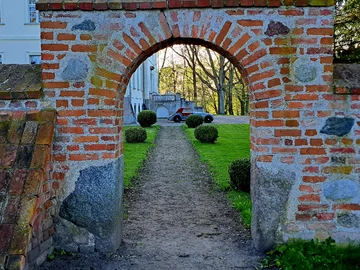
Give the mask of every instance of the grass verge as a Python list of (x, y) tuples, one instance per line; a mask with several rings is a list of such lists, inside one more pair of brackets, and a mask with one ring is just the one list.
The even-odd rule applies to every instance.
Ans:
[(360, 246), (348, 245), (345, 246), (337, 245), (334, 240), (329, 238), (324, 241), (318, 241), (310, 240), (312, 241), (298, 240), (292, 240), (267, 253), (267, 256), (263, 263), (262, 267), (270, 268), (291, 269), (300, 269), (311, 270), (315, 269), (319, 270), (326, 269), (339, 270), (356, 269), (360, 269)]
[(213, 125), (218, 128), (219, 133), (219, 137), (215, 144), (211, 144), (201, 143), (194, 138), (194, 129), (184, 126), (185, 132), (199, 154), (201, 161), (207, 163), (214, 180), (221, 190), (228, 191), (228, 197), (232, 203), (234, 208), (240, 212), (244, 225), (250, 228), (251, 220), (251, 201), (250, 196), (248, 193), (230, 190), (228, 168), (231, 161), (239, 158), (248, 157), (250, 154), (250, 144), (249, 135), (250, 129), (248, 124), (222, 124), (218, 125)]
[[(144, 143), (128, 143), (124, 142), (124, 188), (127, 189), (131, 186), (132, 182), (131, 183), (132, 179), (136, 177), (140, 168), (142, 167), (143, 163), (147, 156), (149, 149), (154, 146), (154, 142), (157, 134), (160, 129), (160, 126), (153, 126), (148, 128), (145, 128), (147, 133), (147, 138)], [(126, 130), (131, 127), (127, 126), (123, 128)]]

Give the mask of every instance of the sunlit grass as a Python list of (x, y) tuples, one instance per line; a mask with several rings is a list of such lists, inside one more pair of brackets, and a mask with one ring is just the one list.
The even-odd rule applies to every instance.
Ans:
[(194, 138), (194, 129), (191, 129), (184, 126), (185, 132), (199, 154), (201, 161), (207, 163), (214, 180), (221, 190), (228, 191), (228, 196), (235, 208), (240, 211), (243, 223), (247, 226), (250, 226), (251, 222), (251, 203), (250, 194), (233, 190), (230, 190), (228, 168), (230, 163), (234, 160), (239, 158), (248, 157), (250, 154), (250, 142), (249, 135), (250, 129), (248, 124), (221, 124), (219, 125), (215, 125), (218, 129), (219, 133), (219, 137), (215, 144), (209, 144), (201, 143)]
[(360, 245), (337, 245), (334, 240), (329, 238), (324, 241), (313, 240), (309, 241), (297, 239), (293, 239), (286, 243), (278, 246), (273, 250), (267, 253), (267, 257), (263, 262), (263, 267), (267, 268), (286, 269), (298, 269), (311, 270), (316, 269), (323, 270), (332, 269), (337, 270), (360, 269)]
[[(149, 149), (154, 146), (154, 142), (157, 134), (160, 129), (160, 126), (154, 126), (146, 128), (147, 136), (147, 140), (143, 143), (128, 143), (124, 142), (124, 185), (125, 189), (130, 187), (132, 183), (132, 179), (134, 179), (137, 175), (139, 170), (142, 166), (147, 156)], [(131, 127), (127, 126), (123, 128), (126, 130)]]

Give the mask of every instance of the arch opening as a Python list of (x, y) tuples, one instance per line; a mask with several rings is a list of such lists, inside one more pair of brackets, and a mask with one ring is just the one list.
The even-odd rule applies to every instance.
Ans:
[[(63, 95), (72, 95), (73, 81), (61, 82), (64, 69), (68, 66), (67, 60), (72, 57), (84, 64), (83, 80), (87, 82), (79, 85), (78, 92), (84, 91), (85, 102), (83, 107), (60, 108), (58, 121), (65, 126), (57, 129), (57, 135), (65, 138), (55, 154), (64, 156), (53, 164), (55, 169), (65, 174), (68, 186), (73, 187), (81, 183), (88, 186), (94, 174), (82, 172), (86, 168), (107, 178), (117, 190), (116, 196), (122, 199), (122, 187), (119, 183), (123, 170), (123, 138), (122, 133), (124, 110), (123, 96), (132, 74), (150, 55), (170, 45), (186, 43), (205, 46), (228, 58), (242, 74), (249, 90), (251, 102), (250, 124), (253, 182), (254, 189), (252, 193), (255, 212), (252, 227), (255, 246), (260, 249), (269, 249), (276, 240), (282, 241), (292, 237), (304, 238), (302, 233), (315, 236), (317, 228), (303, 229), (313, 220), (305, 220), (309, 211), (304, 205), (311, 204), (298, 188), (309, 179), (317, 180), (316, 173), (307, 171), (303, 158), (312, 159), (311, 154), (325, 155), (329, 149), (325, 145), (320, 151), (311, 139), (325, 140), (319, 128), (324, 122), (316, 103), (321, 99), (328, 103), (332, 71), (331, 46), (328, 42), (332, 32), (332, 7), (321, 7), (322, 21), (330, 23), (321, 25), (320, 20), (312, 20), (321, 13), (314, 7), (279, 7), (261, 10), (251, 8), (190, 9), (125, 11), (93, 12), (77, 11), (75, 18), (66, 18), (66, 24), (60, 25), (80, 37), (72, 41), (44, 40), (44, 53), (51, 54), (55, 44), (67, 52), (65, 58), (57, 56), (45, 63), (60, 67), (54, 76), (45, 81), (49, 95), (46, 99), (55, 104), (55, 98), (70, 100)], [(114, 220), (114, 226), (103, 234), (97, 232), (101, 249), (105, 246), (111, 250), (119, 244), (111, 238), (121, 225), (120, 220)], [(92, 119), (82, 122), (86, 126), (74, 130), (79, 117)], [(305, 16), (314, 26), (303, 26), (299, 16)], [(100, 226), (108, 227), (104, 220), (113, 214), (103, 212)], [(44, 16), (44, 23), (54, 23), (51, 16)], [(290, 231), (289, 223), (296, 224), (297, 231)], [(61, 166), (65, 163), (70, 169), (65, 172)], [(90, 178), (85, 181), (80, 180), (85, 174)], [(309, 67), (311, 72), (302, 72)], [(68, 195), (75, 191), (69, 188)], [(89, 228), (91, 219), (86, 219)], [(70, 139), (69, 132), (75, 133)], [(186, 23), (190, 17), (191, 25)], [(67, 149), (73, 149), (70, 154)], [(56, 35), (62, 31), (58, 29)]]

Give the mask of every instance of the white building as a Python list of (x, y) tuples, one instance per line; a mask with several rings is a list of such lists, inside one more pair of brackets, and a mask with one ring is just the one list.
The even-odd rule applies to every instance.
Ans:
[(151, 56), (139, 66), (132, 76), (128, 85), (126, 93), (124, 100), (124, 117), (125, 115), (124, 123), (131, 123), (136, 121), (137, 114), (141, 111), (145, 109), (149, 109), (149, 100), (150, 94), (154, 93), (158, 93), (158, 77), (157, 58), (156, 53)]
[[(41, 64), (41, 49), (40, 34), (39, 15), (35, 7), (36, 0), (0, 0), (0, 64)], [(149, 108), (149, 93), (158, 93), (158, 72), (156, 60), (156, 53), (150, 57), (136, 70), (131, 79), (126, 92), (124, 107), (125, 123), (134, 122), (138, 113), (145, 108)]]
[(0, 0), (0, 63), (7, 64), (21, 64), (40, 63), (41, 59), (40, 38), (40, 30), (38, 14), (35, 8), (35, 0)]

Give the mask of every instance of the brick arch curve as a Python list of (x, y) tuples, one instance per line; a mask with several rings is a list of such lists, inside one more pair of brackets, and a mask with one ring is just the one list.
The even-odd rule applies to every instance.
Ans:
[[(178, 11), (174, 10), (157, 11), (157, 15), (152, 14), (151, 25), (147, 25), (147, 10), (139, 14), (132, 12), (124, 12), (127, 21), (127, 25), (112, 26), (121, 28), (121, 34), (116, 32), (110, 36), (107, 44), (103, 44), (104, 48), (100, 60), (103, 69), (107, 69), (110, 62), (113, 66), (111, 71), (118, 75), (118, 81), (120, 80), (123, 88), (127, 83), (132, 74), (136, 69), (147, 57), (164, 48), (177, 44), (193, 44), (208, 47), (226, 57), (240, 70), (249, 88), (252, 88), (252, 80), (258, 82), (259, 78), (255, 76), (251, 81), (250, 75), (257, 75), (271, 66), (266, 60), (270, 54), (268, 46), (268, 37), (264, 35), (266, 23), (259, 20), (243, 19), (244, 11), (240, 10), (217, 10), (216, 14), (195, 10)], [(185, 24), (180, 21), (187, 21)], [(188, 20), (189, 16), (193, 20)], [(259, 64), (254, 65), (255, 61)], [(270, 75), (275, 76), (274, 72)]]
[[(276, 241), (284, 241), (290, 237), (301, 238), (348, 235), (335, 219), (334, 211), (359, 206), (351, 204), (336, 205), (322, 193), (325, 181), (338, 179), (341, 169), (333, 168), (329, 155), (335, 151), (325, 144), (327, 135), (320, 132), (325, 123), (325, 117), (349, 114), (330, 102), (335, 99), (331, 94), (332, 72), (332, 57), (333, 9), (331, 1), (286, 1), (286, 5), (278, 1), (179, 1), (183, 5), (188, 2), (196, 4), (210, 2), (205, 6), (184, 8), (173, 4), (178, 1), (165, 1), (148, 3), (123, 4), (117, 1), (80, 1), (74, 5), (66, 1), (62, 4), (41, 0), (38, 6), (45, 5), (42, 12), (42, 43), (45, 102), (56, 108), (58, 114), (53, 161), (52, 181), (62, 180), (64, 192), (56, 191), (59, 196), (60, 216), (87, 230), (94, 235), (97, 248), (103, 251), (112, 251), (118, 247), (121, 232), (122, 164), (122, 100), (126, 86), (131, 74), (146, 57), (163, 47), (180, 42), (198, 42), (215, 50), (226, 56), (243, 71), (251, 91), (251, 150), (252, 156), (253, 208), (252, 234), (256, 248), (263, 250), (270, 248)], [(91, 213), (75, 204), (80, 195), (87, 194), (87, 202), (93, 205)], [(110, 198), (117, 197), (116, 201), (96, 200), (93, 195), (108, 191)], [(105, 179), (98, 190), (92, 189), (98, 178)], [(351, 182), (359, 177), (346, 167)], [(74, 65), (80, 75), (73, 76)], [(100, 230), (93, 229), (95, 223)], [(350, 137), (356, 134), (351, 130)], [(308, 69), (312, 72), (301, 72)], [(106, 208), (110, 204), (115, 207)]]
[[(168, 48), (174, 45), (178, 45), (182, 44), (187, 45), (197, 45), (208, 48), (220, 54), (228, 59), (241, 73), (245, 80), (248, 78), (248, 74), (254, 72), (250, 69), (248, 70), (242, 66), (240, 62), (232, 55), (230, 54), (228, 50), (224, 50), (223, 48), (205, 40), (193, 38), (172, 38), (158, 43), (154, 45), (145, 51), (144, 51), (135, 58), (130, 66), (129, 65), (123, 75), (120, 83), (123, 85), (127, 85), (128, 81), (130, 80), (131, 76), (141, 64), (143, 62), (150, 56), (155, 53), (163, 49)], [(244, 58), (245, 58), (251, 54), (247, 54)], [(246, 80), (247, 83), (250, 80)]]

